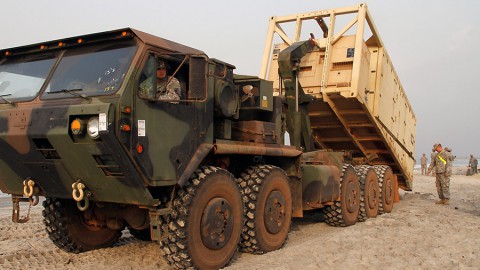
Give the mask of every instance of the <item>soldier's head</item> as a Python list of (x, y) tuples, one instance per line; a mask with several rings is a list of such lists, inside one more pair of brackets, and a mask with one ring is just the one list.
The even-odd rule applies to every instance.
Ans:
[(433, 151), (441, 152), (442, 150), (443, 149), (441, 144), (439, 143), (435, 143), (433, 146), (432, 152)]
[(157, 78), (162, 79), (166, 77), (168, 68), (169, 68), (168, 64), (165, 60), (161, 59), (159, 59), (157, 65)]
[(425, 156), (425, 153), (423, 153), (423, 156)]

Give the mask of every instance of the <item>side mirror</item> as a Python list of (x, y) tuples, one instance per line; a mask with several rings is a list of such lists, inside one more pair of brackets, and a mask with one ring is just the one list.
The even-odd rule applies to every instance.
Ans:
[(200, 100), (204, 100), (207, 96), (207, 64), (207, 60), (205, 56), (190, 56), (189, 77), (189, 84), (188, 99)]

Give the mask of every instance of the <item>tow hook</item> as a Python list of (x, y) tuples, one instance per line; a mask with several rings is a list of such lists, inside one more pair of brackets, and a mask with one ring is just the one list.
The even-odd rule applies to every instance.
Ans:
[[(30, 197), (31, 198), (26, 198), (21, 195), (12, 195), (12, 201), (13, 205), (12, 214), (12, 222), (17, 223), (25, 223), (29, 221), (30, 217), (31, 207), (37, 205), (38, 203), (38, 196), (35, 196), (35, 200)], [(29, 206), (26, 217), (20, 218), (20, 202), (29, 202)]]
[[(79, 180), (72, 184), (72, 195), (73, 199), (77, 202), (77, 206), (80, 211), (86, 211), (89, 207), (89, 197), (91, 196), (91, 192), (89, 192), (87, 188), (86, 190), (86, 185)], [(83, 205), (82, 201), (84, 201)]]
[[(39, 197), (34, 193), (38, 193), (38, 187), (35, 187), (36, 183), (32, 179), (28, 178), (22, 182), (24, 187), (23, 191), (25, 198), (21, 195), (12, 195), (12, 202), (13, 206), (12, 213), (12, 222), (17, 223), (25, 223), (29, 221), (30, 217), (31, 207), (36, 206), (39, 202)], [(20, 218), (20, 202), (29, 202), (29, 206), (26, 217)]]

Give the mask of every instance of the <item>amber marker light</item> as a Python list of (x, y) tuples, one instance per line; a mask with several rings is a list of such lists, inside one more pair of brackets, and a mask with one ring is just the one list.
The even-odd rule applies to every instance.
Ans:
[(123, 37), (125, 37), (127, 34), (126, 30), (125, 32), (124, 30), (121, 35)]
[(136, 147), (137, 153), (139, 153), (139, 154), (143, 153), (143, 146), (142, 145), (138, 143)]
[(59, 42), (58, 45), (60, 47), (64, 46), (66, 44), (62, 42)]
[(42, 50), (46, 48), (46, 46), (45, 45), (41, 45), (40, 48)]
[(9, 53), (11, 52), (7, 51), (5, 52), (5, 56), (7, 56), (11, 54)]
[(128, 114), (130, 114), (132, 111), (130, 106), (126, 106), (122, 108), (122, 112)]
[(83, 121), (77, 118), (71, 122), (70, 129), (71, 127), (72, 134), (76, 135), (80, 135), (83, 131), (83, 125), (84, 127)]
[(78, 44), (80, 44), (84, 42), (83, 39), (79, 38), (77, 41)]

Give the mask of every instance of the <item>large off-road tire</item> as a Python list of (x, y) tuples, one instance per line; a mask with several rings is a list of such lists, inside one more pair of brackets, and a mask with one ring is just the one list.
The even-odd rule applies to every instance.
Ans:
[(89, 210), (82, 212), (78, 209), (75, 201), (47, 197), (43, 204), (44, 209), (42, 212), (47, 233), (49, 237), (56, 246), (68, 252), (79, 253), (85, 251), (112, 246), (118, 239), (121, 235), (121, 230), (113, 230), (100, 223), (88, 222), (86, 218)]
[(227, 266), (237, 250), (244, 221), (243, 216), (243, 207), (239, 188), (233, 175), (227, 171), (213, 166), (203, 166), (197, 169), (186, 187), (174, 191), (173, 201), (169, 203), (173, 213), (163, 218), (162, 230), (167, 234), (167, 239), (160, 242), (161, 250), (165, 257), (172, 266), (179, 269), (191, 268), (208, 269), (218, 269)]
[(375, 165), (373, 167), (378, 177), (378, 184), (380, 188), (380, 203), (378, 207), (378, 214), (389, 213), (393, 211), (393, 205), (395, 197), (395, 186), (393, 172), (391, 166), (383, 165)]
[(152, 241), (151, 236), (150, 228), (148, 228), (143, 230), (139, 230), (129, 227), (128, 228), (128, 229), (131, 235), (135, 237), (137, 239), (144, 241)]
[(389, 213), (393, 210), (394, 202), (395, 188), (393, 171), (389, 166), (383, 165), (375, 165), (374, 168), (379, 180), (380, 196), (379, 205), (379, 209), (378, 213), (381, 214), (385, 213)]
[(380, 194), (378, 179), (377, 175), (373, 167), (366, 165), (361, 165), (359, 166), (355, 166), (360, 185), (360, 206), (358, 220), (356, 221), (364, 221), (369, 218), (375, 218), (378, 214)]
[(345, 164), (342, 168), (342, 172), (340, 186), (340, 201), (336, 201), (333, 205), (324, 208), (324, 215), (326, 223), (332, 226), (339, 226), (343, 227), (355, 224), (358, 218), (360, 199), (360, 187), (358, 177), (355, 170), (352, 165)]
[(242, 251), (260, 254), (279, 249), (283, 246), (286, 241), (290, 228), (292, 216), (292, 197), (288, 178), (283, 170), (277, 167), (269, 165), (262, 165), (258, 166), (253, 166), (244, 171), (238, 179), (239, 183), (242, 188), (241, 192), (246, 214), (246, 222), (243, 229), (242, 238), (240, 245)]

